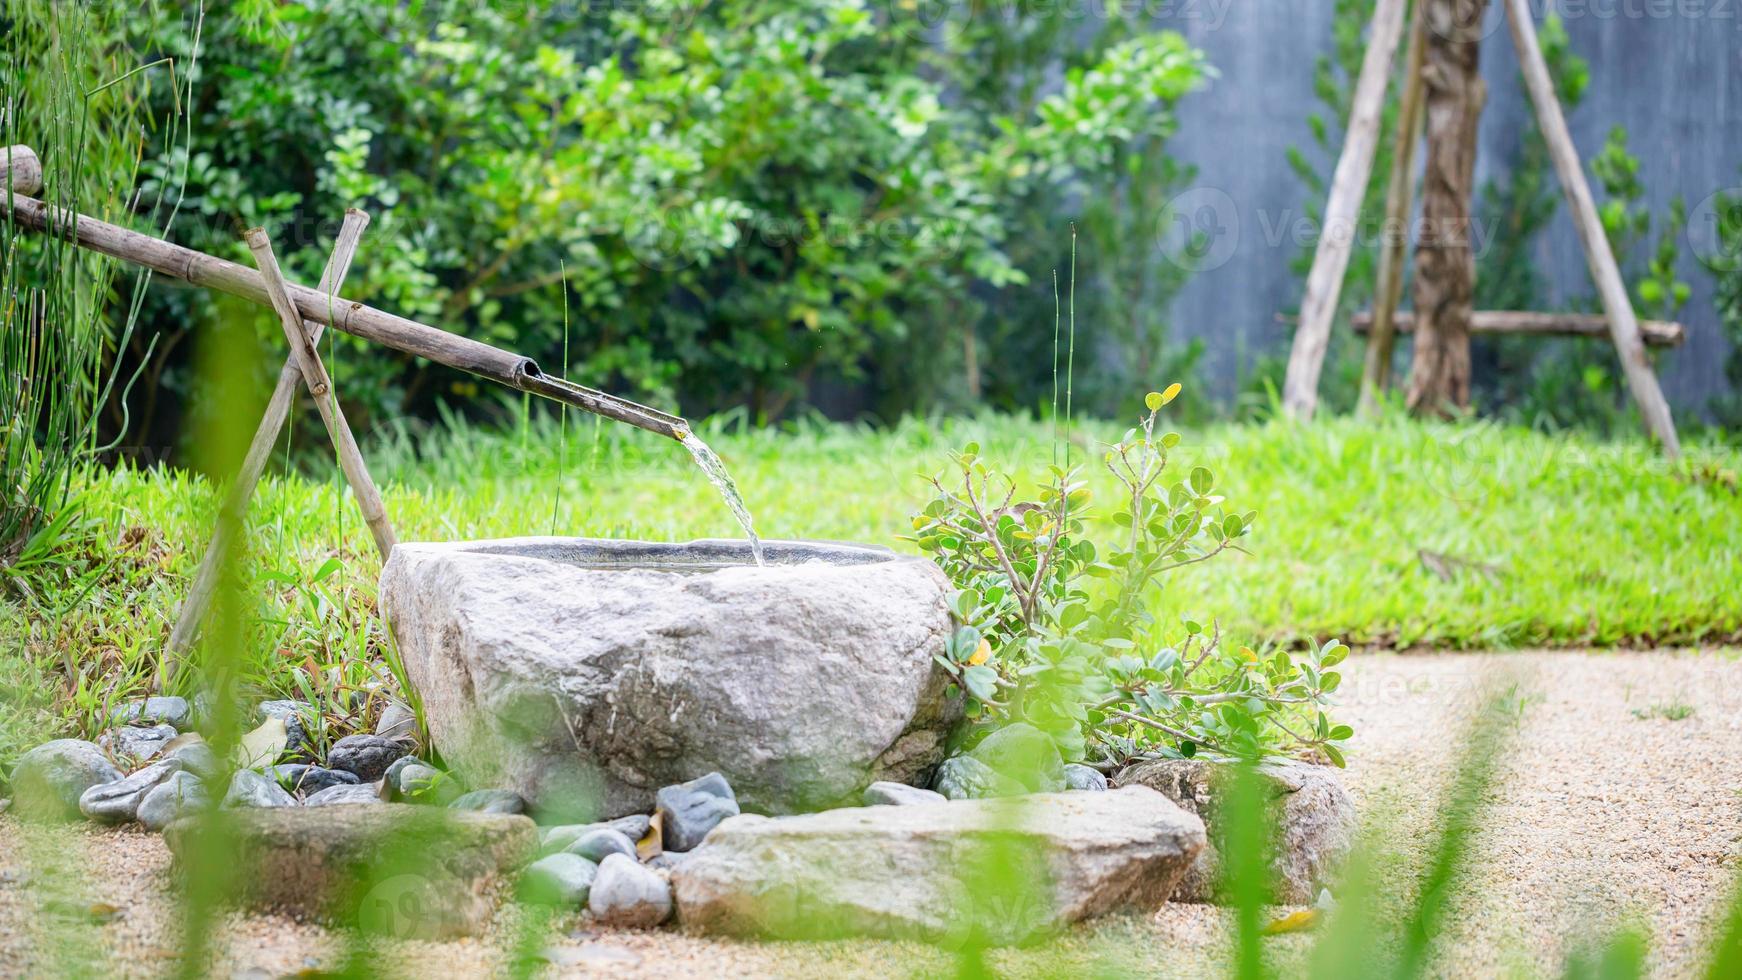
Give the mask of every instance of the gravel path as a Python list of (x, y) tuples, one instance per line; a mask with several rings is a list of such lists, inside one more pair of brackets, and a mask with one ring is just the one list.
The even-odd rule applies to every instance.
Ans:
[[(1499, 695), (1512, 745), (1479, 825), (1477, 890), (1453, 902), (1434, 972), (1458, 975), (1553, 974), (1578, 944), (1627, 924), (1649, 931), (1651, 966), (1663, 975), (1686, 975), (1701, 967), (1699, 950), (1737, 866), (1742, 839), (1742, 662), (1737, 651), (1356, 656), (1346, 671), (1342, 717), (1357, 728), (1348, 781), (1367, 823), (1383, 835), (1381, 863), (1405, 891), (1420, 868), (1465, 726), (1478, 705)], [(164, 975), (176, 965), (168, 854), (158, 838), (132, 830), (27, 828), (0, 816), (0, 976), (65, 974)], [(755, 944), (701, 939), (676, 933), (593, 932), (576, 920), (563, 922), (548, 955), (562, 976), (814, 976), (887, 978), (947, 973), (952, 962), (934, 949), (894, 943)], [(1224, 963), (1228, 917), (1210, 906), (1170, 905), (1155, 915), (1106, 919), (1039, 949), (994, 953), (988, 964), (1001, 975), (1218, 975)], [(222, 926), (218, 975), (264, 977), (339, 968), (347, 952), (344, 936), (276, 916), (236, 916)], [(375, 969), (426, 978), (496, 974), (519, 919), (513, 909), (502, 914), (492, 935), (478, 941), (440, 944), (381, 942), (364, 951)], [(1300, 962), (1311, 939), (1293, 935), (1266, 941), (1282, 963)]]

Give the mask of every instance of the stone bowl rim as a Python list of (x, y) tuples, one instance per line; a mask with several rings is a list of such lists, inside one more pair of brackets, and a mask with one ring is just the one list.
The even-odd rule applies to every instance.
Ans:
[[(433, 555), (472, 555), (539, 560), (573, 568), (596, 571), (673, 571), (710, 572), (733, 568), (756, 570), (747, 539), (701, 538), (680, 542), (595, 538), (558, 535), (398, 543), (394, 549)], [(793, 539), (762, 539), (767, 570), (789, 569), (811, 561), (821, 561), (832, 567), (850, 567), (912, 562), (932, 564), (922, 556), (903, 554), (882, 546), (840, 541)]]

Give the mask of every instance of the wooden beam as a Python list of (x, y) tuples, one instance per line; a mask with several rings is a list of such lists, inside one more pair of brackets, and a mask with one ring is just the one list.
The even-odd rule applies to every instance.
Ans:
[(1671, 460), (1680, 456), (1680, 447), (1672, 416), (1642, 342), (1638, 321), (1597, 213), (1594, 202), (1539, 45), (1527, 0), (1505, 0), (1511, 33), (1547, 147), (1564, 192), (1606, 314), (1606, 319), (1627, 381), (1647, 427)]
[[(217, 587), (224, 559), (244, 524), (246, 514), (277, 438), (290, 412), (302, 376), (292, 353), (281, 369), (277, 384), (252, 440), (243, 463), (220, 509), (215, 531), (159, 661), (158, 686), (161, 691), (173, 677), (198, 634)], [(321, 293), (335, 296), (347, 275), (361, 237), (370, 220), (366, 213), (355, 208), (347, 211), (319, 285)], [(304, 327), (317, 343), (324, 328), (320, 322), (304, 320)]]
[[(1471, 332), (1475, 334), (1514, 334), (1552, 336), (1569, 336), (1612, 339), (1608, 319), (1598, 314), (1520, 311), (1474, 311), (1471, 316)], [(1678, 322), (1647, 320), (1637, 322), (1645, 344), (1656, 347), (1678, 347), (1685, 341), (1685, 327)], [(1369, 334), (1377, 321), (1373, 312), (1360, 312), (1351, 317), (1352, 327), (1360, 334)], [(1405, 334), (1415, 330), (1415, 314), (1401, 310), (1394, 317), (1394, 329)]]
[(1389, 389), (1395, 338), (1395, 317), (1403, 286), (1403, 272), (1413, 200), (1416, 148), (1421, 138), (1423, 119), (1423, 93), (1422, 68), (1424, 56), (1426, 0), (1414, 0), (1410, 40), (1405, 59), (1404, 87), (1400, 100), (1391, 170), (1388, 177), (1386, 213), (1375, 300), (1377, 318), (1366, 349), (1358, 406), (1361, 413), (1370, 414), (1377, 408), (1379, 394)]
[(1316, 408), (1317, 388), (1342, 285), (1357, 232), (1358, 213), (1369, 181), (1394, 56), (1402, 31), (1406, 0), (1378, 0), (1367, 48), (1356, 88), (1343, 148), (1333, 178), (1319, 242), (1308, 277), (1285, 380), (1283, 408), (1296, 418), (1310, 419)]
[(379, 493), (369, 474), (364, 460), (332, 388), (332, 382), (319, 357), (312, 331), (305, 329), (303, 316), (290, 298), (269, 239), (264, 229), (256, 227), (244, 233), (244, 238), (257, 263), (268, 296), (279, 318), (304, 382), (315, 402), (337, 451), (339, 461), (382, 559), (386, 560), (396, 542)]

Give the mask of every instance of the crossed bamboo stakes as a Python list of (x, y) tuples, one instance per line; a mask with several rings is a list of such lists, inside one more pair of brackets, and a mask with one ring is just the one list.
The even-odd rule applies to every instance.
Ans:
[[(1371, 36), (1357, 81), (1345, 141), (1335, 168), (1320, 239), (1306, 283), (1283, 391), (1283, 407), (1295, 418), (1311, 418), (1317, 405), (1320, 376), (1353, 243), (1352, 233), (1372, 169), (1394, 54), (1403, 37), (1407, 0), (1378, 0), (1373, 18)], [(1639, 321), (1606, 236), (1539, 43), (1528, 0), (1501, 0), (1527, 90), (1603, 309), (1602, 324), (1616, 351), (1628, 385), (1648, 431), (1669, 459), (1680, 456), (1680, 444), (1670, 409), (1645, 349), (1646, 343), (1679, 343), (1679, 325)], [(1386, 206), (1386, 227), (1403, 227), (1410, 214), (1415, 147), (1424, 124), (1424, 58), (1429, 0), (1415, 0)], [(1406, 235), (1392, 234), (1382, 252), (1360, 397), (1363, 409), (1371, 410), (1390, 381), (1390, 363), (1396, 331), (1407, 322), (1399, 315)], [(1487, 326), (1495, 332), (1597, 334), (1588, 318), (1504, 312), (1489, 314)], [(1461, 218), (1469, 220), (1468, 186), (1466, 180)]]
[[(380, 495), (342, 410), (317, 346), (327, 324), (303, 317), (291, 299), (268, 234), (256, 226), (243, 234), (261, 276), (268, 296), (291, 348), (238, 474), (221, 506), (215, 531), (170, 636), (159, 668), (159, 688), (168, 682), (194, 642), (206, 616), (272, 450), (292, 408), (299, 382), (308, 389), (337, 452), (339, 462), (383, 562), (397, 542)], [(348, 273), (369, 217), (363, 210), (348, 209), (317, 289), (333, 303)]]

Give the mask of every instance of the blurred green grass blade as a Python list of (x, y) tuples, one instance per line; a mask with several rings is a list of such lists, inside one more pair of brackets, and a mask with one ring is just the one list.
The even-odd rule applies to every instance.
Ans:
[(1221, 862), (1222, 889), (1234, 908), (1236, 928), (1235, 975), (1239, 980), (1262, 980), (1270, 974), (1265, 965), (1263, 928), (1266, 909), (1274, 895), (1271, 863), (1276, 827), (1265, 781), (1252, 762), (1244, 761), (1228, 767), (1222, 792), (1224, 801), (1217, 811), (1218, 830), (1213, 831)]

